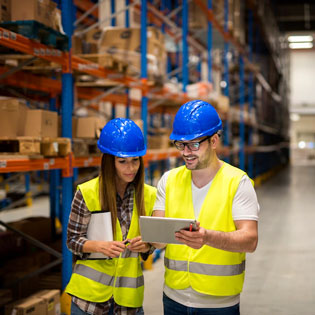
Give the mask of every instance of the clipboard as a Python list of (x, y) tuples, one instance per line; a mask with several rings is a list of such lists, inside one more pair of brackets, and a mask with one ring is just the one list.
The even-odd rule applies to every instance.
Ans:
[[(87, 239), (92, 240), (111, 241), (113, 240), (113, 236), (111, 218), (111, 214), (110, 212), (98, 211), (94, 211), (96, 212), (92, 212), (91, 218), (88, 226), (87, 233)], [(111, 258), (101, 253), (90, 253), (90, 254), (87, 259), (89, 260), (96, 259), (111, 259)]]
[(165, 217), (140, 216), (139, 220), (140, 222), (140, 229), (141, 233), (142, 241), (147, 242), (151, 242), (171, 244), (179, 244), (184, 245), (175, 239), (175, 232), (184, 229), (189, 230), (190, 225), (192, 225), (194, 231), (196, 228), (196, 220), (194, 219), (171, 218)]

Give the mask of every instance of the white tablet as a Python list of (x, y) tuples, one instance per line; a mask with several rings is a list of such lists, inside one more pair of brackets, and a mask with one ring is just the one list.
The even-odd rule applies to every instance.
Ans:
[(165, 217), (140, 216), (140, 226), (142, 241), (147, 242), (152, 242), (172, 244), (183, 244), (175, 239), (175, 232), (184, 229), (189, 229), (190, 225), (192, 225), (193, 230), (196, 229), (196, 220), (192, 219), (171, 218)]

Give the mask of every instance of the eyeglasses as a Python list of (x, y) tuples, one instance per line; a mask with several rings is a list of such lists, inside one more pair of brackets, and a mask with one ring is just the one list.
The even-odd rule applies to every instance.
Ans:
[(209, 136), (197, 142), (190, 142), (186, 143), (184, 142), (174, 141), (174, 144), (177, 149), (181, 151), (183, 151), (185, 149), (185, 145), (191, 151), (198, 151), (200, 147), (200, 144), (205, 141), (211, 138), (211, 136)]

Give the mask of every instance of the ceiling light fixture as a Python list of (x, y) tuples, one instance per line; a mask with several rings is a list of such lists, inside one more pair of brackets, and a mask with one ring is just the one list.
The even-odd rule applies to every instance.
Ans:
[(295, 35), (297, 36), (290, 36), (289, 35), (288, 40), (290, 43), (295, 42), (293, 43), (300, 42), (311, 42), (313, 41), (313, 37), (311, 35), (307, 35), (299, 36)]
[(301, 43), (289, 43), (289, 47), (292, 49), (308, 49), (313, 48), (313, 43), (309, 42), (305, 42)]

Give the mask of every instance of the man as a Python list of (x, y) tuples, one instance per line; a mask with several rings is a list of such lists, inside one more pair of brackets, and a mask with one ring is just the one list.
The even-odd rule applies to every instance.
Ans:
[[(173, 131), (170, 137), (177, 149), (181, 152), (185, 165), (166, 172), (159, 181), (158, 186), (157, 200), (154, 206), (153, 216), (160, 216), (182, 218), (194, 218), (198, 221), (196, 231), (179, 231), (174, 235), (183, 245), (167, 244), (165, 255), (165, 279), (163, 301), (165, 315), (190, 314), (239, 314), (240, 293), (242, 290), (245, 271), (245, 253), (255, 251), (258, 240), (258, 228), (257, 224), (259, 208), (256, 195), (251, 181), (245, 172), (220, 160), (216, 153), (219, 143), (218, 131), (222, 128), (222, 122), (214, 108), (208, 103), (197, 100), (182, 105), (175, 117), (173, 125)], [(154, 244), (155, 247), (162, 248), (165, 244)]]

